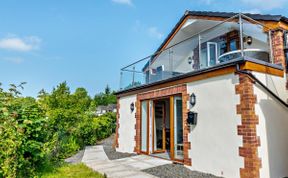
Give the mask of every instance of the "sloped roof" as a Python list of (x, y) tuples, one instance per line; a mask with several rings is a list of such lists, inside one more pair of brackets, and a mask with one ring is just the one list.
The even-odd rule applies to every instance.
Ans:
[[(187, 16), (201, 16), (212, 17), (229, 18), (238, 14), (240, 13), (228, 12), (222, 12), (204, 11), (192, 11), (186, 10), (186, 11), (184, 14), (168, 35), (166, 38), (156, 51), (155, 53), (156, 53), (162, 49), (171, 37), (176, 31), (183, 21)], [(288, 18), (284, 16), (280, 15), (261, 14), (243, 13), (245, 15), (255, 20), (260, 21), (273, 21), (278, 22), (282, 21), (288, 24)]]
[[(236, 15), (239, 13), (229, 12), (221, 12), (203, 11), (186, 11), (185, 15), (206, 16), (215, 17), (219, 17), (228, 18)], [(242, 13), (245, 15), (249, 17), (254, 19), (255, 20), (272, 21), (283, 21), (287, 23), (288, 23), (288, 18), (284, 16), (280, 15), (261, 14), (256, 14), (246, 13)]]

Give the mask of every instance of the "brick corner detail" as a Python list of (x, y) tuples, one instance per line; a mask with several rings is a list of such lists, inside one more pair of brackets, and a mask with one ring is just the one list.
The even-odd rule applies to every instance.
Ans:
[(236, 94), (240, 94), (240, 104), (237, 105), (237, 114), (241, 115), (241, 125), (237, 125), (237, 131), (238, 135), (242, 136), (243, 142), (242, 140), (243, 145), (239, 149), (239, 156), (244, 157), (244, 168), (240, 168), (240, 178), (259, 178), (260, 176), (261, 160), (258, 156), (258, 148), (260, 145), (260, 137), (257, 136), (257, 132), (256, 127), (259, 123), (259, 119), (255, 112), (255, 105), (257, 101), (257, 97), (254, 93), (253, 82), (247, 75), (243, 74), (239, 74), (239, 84), (235, 86)]

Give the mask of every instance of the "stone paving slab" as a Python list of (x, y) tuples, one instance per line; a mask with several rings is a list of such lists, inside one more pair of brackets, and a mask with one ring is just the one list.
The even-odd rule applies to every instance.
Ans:
[(167, 164), (171, 164), (171, 161), (169, 161), (157, 158), (144, 155), (140, 155), (116, 160), (109, 160), (105, 153), (102, 145), (97, 146), (92, 146), (86, 147), (82, 160), (82, 162), (92, 169), (102, 174), (106, 174), (108, 178), (144, 178), (157, 178), (157, 177), (147, 173), (140, 171), (142, 170), (158, 166)]

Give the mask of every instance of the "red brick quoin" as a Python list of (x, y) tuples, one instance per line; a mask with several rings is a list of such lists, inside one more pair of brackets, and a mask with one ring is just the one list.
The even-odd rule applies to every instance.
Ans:
[[(183, 118), (187, 118), (187, 114), (188, 110), (186, 106), (189, 98), (189, 96), (187, 93), (187, 89), (186, 84), (182, 85), (166, 88), (152, 91), (144, 93), (141, 93), (137, 95), (136, 109), (136, 115), (135, 113), (136, 121), (135, 127), (136, 131), (136, 134), (135, 139), (136, 145), (134, 149), (135, 152), (140, 153), (141, 136), (141, 132), (140, 127), (141, 121), (140, 110), (141, 100), (153, 99), (161, 97), (169, 96), (173, 95), (180, 94), (182, 95), (183, 113)], [(186, 119), (183, 119), (183, 131), (184, 129), (183, 136), (183, 140), (184, 164), (186, 165), (190, 165), (191, 167), (191, 160), (189, 157), (188, 152), (191, 147), (191, 145), (189, 141), (188, 142), (189, 127), (187, 124)]]
[[(283, 38), (284, 34), (282, 30), (277, 30), (273, 32), (272, 37), (272, 45), (273, 49), (274, 63), (283, 66), (284, 70), (286, 70), (286, 67), (288, 64), (286, 63), (284, 49), (284, 40)], [(288, 79), (286, 82), (286, 88), (288, 91)], [(288, 71), (285, 72), (288, 74)]]
[(240, 94), (240, 104), (237, 105), (237, 114), (241, 114), (241, 125), (238, 125), (238, 135), (241, 135), (243, 140), (243, 146), (239, 148), (239, 155), (244, 158), (244, 168), (240, 168), (240, 174), (241, 178), (259, 178), (260, 176), (261, 160), (258, 156), (258, 148), (260, 145), (260, 137), (257, 136), (256, 127), (259, 123), (259, 119), (255, 112), (255, 104), (257, 100), (256, 96), (253, 89), (253, 82), (247, 75), (243, 74), (239, 74), (239, 84), (235, 86), (236, 94)]

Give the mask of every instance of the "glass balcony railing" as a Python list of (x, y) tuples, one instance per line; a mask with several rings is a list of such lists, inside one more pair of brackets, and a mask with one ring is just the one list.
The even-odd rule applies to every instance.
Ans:
[(185, 74), (191, 72), (210, 67), (245, 56), (257, 60), (273, 63), (272, 45), (270, 29), (258, 22), (242, 14), (239, 14), (224, 21), (189, 19), (181, 28), (165, 48), (158, 51), (152, 55), (137, 61), (121, 69), (120, 90), (123, 90), (143, 85), (148, 84)]

